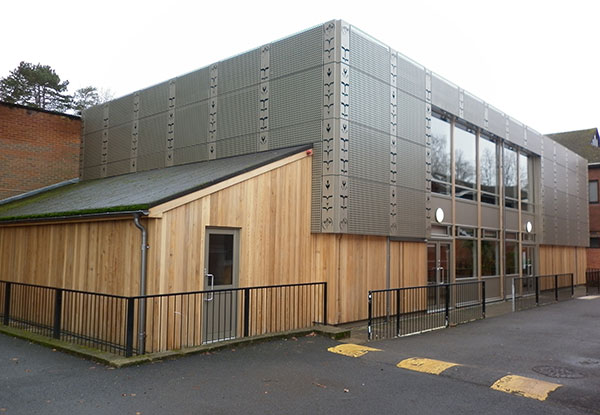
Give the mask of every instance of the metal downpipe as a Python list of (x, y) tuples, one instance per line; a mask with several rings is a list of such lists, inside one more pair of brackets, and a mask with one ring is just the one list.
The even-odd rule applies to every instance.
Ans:
[[(141, 247), (141, 266), (139, 288), (140, 286), (139, 295), (142, 296), (146, 295), (147, 254), (148, 247), (147, 242), (147, 230), (140, 222), (140, 215), (136, 213), (134, 216), (134, 223), (137, 228), (140, 229), (142, 238)], [(138, 314), (138, 354), (145, 354), (145, 339), (146, 301), (145, 299), (140, 299)]]

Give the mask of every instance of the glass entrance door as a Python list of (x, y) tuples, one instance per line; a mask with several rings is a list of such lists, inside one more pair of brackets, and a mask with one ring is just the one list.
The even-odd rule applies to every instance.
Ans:
[[(521, 254), (521, 265), (522, 277), (533, 277), (535, 274), (535, 266), (534, 260), (535, 248), (534, 246), (522, 245)], [(522, 294), (520, 295), (535, 293), (535, 282), (533, 278), (523, 278), (522, 281), (521, 292), (518, 294)]]
[[(428, 277), (427, 284), (433, 286), (450, 282), (450, 242), (440, 241), (428, 242), (427, 249)], [(444, 290), (438, 287), (431, 287), (428, 291), (428, 309), (437, 309), (445, 306)]]

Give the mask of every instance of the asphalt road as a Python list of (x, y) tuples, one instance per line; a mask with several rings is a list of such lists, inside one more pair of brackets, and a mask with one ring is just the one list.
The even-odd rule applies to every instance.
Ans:
[[(339, 414), (386, 413), (411, 414), (565, 414), (600, 413), (600, 300), (577, 300), (498, 317), (407, 338), (372, 342), (368, 345), (382, 350), (356, 358), (331, 353), (327, 349), (341, 343), (317, 336), (275, 341), (124, 369), (113, 369), (0, 334), (0, 414), (312, 414), (316, 413)], [(545, 402), (489, 389), (490, 378), (512, 373), (562, 384)], [(463, 364), (468, 369), (458, 373), (449, 370), (438, 376), (396, 368), (397, 362), (410, 357), (425, 357)], [(542, 366), (555, 368), (554, 374), (577, 376), (572, 378), (555, 378), (535, 372)]]

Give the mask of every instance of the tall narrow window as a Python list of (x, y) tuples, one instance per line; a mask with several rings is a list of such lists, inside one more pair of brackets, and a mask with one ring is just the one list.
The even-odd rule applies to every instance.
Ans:
[(517, 152), (508, 147), (504, 147), (503, 156), (503, 173), (504, 179), (505, 201), (505, 206), (511, 208), (518, 208), (517, 200), (518, 196), (517, 189)]
[(532, 166), (532, 159), (526, 155), (521, 153), (519, 156), (519, 175), (521, 198), (521, 209), (524, 211), (533, 211), (533, 184), (534, 182), (532, 176), (533, 171)]
[(598, 193), (598, 180), (592, 180), (591, 182), (590, 180), (588, 184), (589, 188), (589, 203), (597, 203), (599, 202)]
[(454, 153), (456, 197), (466, 199), (475, 200), (476, 176), (476, 137), (474, 133), (467, 128), (457, 124), (454, 133)]
[(431, 150), (432, 192), (444, 194), (450, 194), (451, 171), (450, 158), (450, 142), (451, 124), (447, 121), (434, 116), (431, 121), (431, 129), (432, 139)]
[(477, 230), (472, 228), (457, 227), (457, 232), (455, 242), (455, 275), (456, 279), (469, 278), (477, 278)]
[(498, 181), (497, 148), (496, 143), (486, 136), (482, 135), (480, 138), (479, 155), (481, 190), (481, 200), (483, 203), (494, 204), (498, 204), (498, 192), (499, 194)]

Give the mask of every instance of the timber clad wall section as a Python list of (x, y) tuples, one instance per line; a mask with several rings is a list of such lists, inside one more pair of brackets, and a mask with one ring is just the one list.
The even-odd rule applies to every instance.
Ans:
[(586, 260), (586, 247), (549, 246), (541, 245), (539, 251), (540, 263), (539, 274), (544, 275), (570, 273), (574, 273), (574, 282), (576, 285), (585, 284), (586, 280), (585, 274), (587, 266)]

